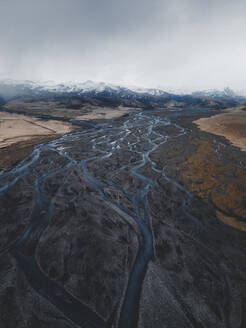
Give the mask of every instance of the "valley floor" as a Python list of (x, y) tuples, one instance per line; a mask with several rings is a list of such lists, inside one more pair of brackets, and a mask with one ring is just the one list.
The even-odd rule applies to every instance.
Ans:
[(245, 253), (246, 241), (246, 153), (233, 145), (224, 137), (201, 130), (195, 123), (221, 113), (222, 111), (188, 107), (137, 112), (75, 131), (50, 142), (37, 146), (31, 154), (10, 170), (2, 171), (0, 182), (0, 327), (74, 328), (78, 327), (161, 328), (166, 327), (233, 328), (246, 327), (246, 257)]

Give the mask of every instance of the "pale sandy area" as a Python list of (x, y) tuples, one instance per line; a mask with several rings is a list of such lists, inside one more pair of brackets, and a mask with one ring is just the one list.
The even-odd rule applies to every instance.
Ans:
[(4, 113), (0, 112), (0, 148), (6, 147), (15, 143), (22, 141), (26, 141), (38, 136), (60, 135), (65, 134), (74, 130), (75, 128), (72, 124), (68, 123), (51, 120), (42, 120), (38, 118), (26, 117), (28, 116), (14, 114)]
[(240, 108), (232, 108), (225, 111), (227, 112), (220, 114), (216, 115), (209, 118), (202, 118), (194, 122), (201, 130), (225, 137), (228, 140), (235, 146), (239, 147), (242, 150), (246, 151), (246, 112)]
[(83, 115), (77, 116), (76, 119), (79, 120), (87, 120), (104, 119), (108, 119), (117, 118), (122, 116), (128, 113), (135, 111), (137, 111), (137, 109), (129, 108), (125, 107), (111, 108), (107, 108), (99, 107), (94, 109), (93, 110), (92, 108), (90, 113), (86, 113)]

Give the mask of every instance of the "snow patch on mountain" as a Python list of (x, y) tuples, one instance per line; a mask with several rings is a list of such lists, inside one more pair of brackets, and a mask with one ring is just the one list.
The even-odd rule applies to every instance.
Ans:
[(156, 96), (159, 96), (166, 93), (165, 91), (159, 89), (149, 88), (141, 88), (133, 86), (122, 86), (109, 83), (101, 82), (95, 82), (90, 80), (83, 82), (63, 82), (59, 83), (52, 81), (32, 81), (24, 80), (26, 81), (8, 80), (0, 81), (0, 85), (11, 86), (18, 86), (23, 88), (27, 88), (33, 90), (47, 91), (60, 93), (75, 92), (81, 94), (91, 92), (99, 93), (105, 91), (105, 90), (110, 91), (118, 92), (123, 91), (131, 91), (137, 93), (144, 94), (148, 94)]
[(135, 86), (129, 85), (117, 85), (110, 83), (101, 82), (97, 82), (89, 80), (82, 82), (78, 82), (70, 81), (66, 82), (44, 81), (37, 81), (23, 80), (25, 81), (7, 79), (0, 81), (0, 86), (11, 87), (17, 88), (22, 90), (26, 89), (41, 92), (43, 91), (59, 93), (71, 93), (84, 94), (93, 92), (94, 93), (101, 93), (105, 91), (113, 93), (129, 93), (127, 92), (133, 93), (150, 95), (155, 96), (164, 96), (169, 94), (180, 95), (191, 95), (197, 97), (202, 97), (217, 98), (226, 97), (235, 98), (239, 96), (245, 97), (245, 93), (241, 92), (235, 92), (231, 89), (227, 87), (223, 90), (209, 89), (210, 90), (198, 91), (192, 92), (192, 91), (169, 88), (165, 90), (153, 88), (143, 88)]

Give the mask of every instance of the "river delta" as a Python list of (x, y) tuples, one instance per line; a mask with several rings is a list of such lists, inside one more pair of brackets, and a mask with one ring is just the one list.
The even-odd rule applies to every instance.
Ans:
[(115, 119), (99, 121), (52, 141), (36, 146), (32, 153), (11, 169), (1, 171), (0, 178), (0, 327), (22, 328), (26, 327), (45, 328), (91, 327), (148, 328), (179, 327), (240, 328), (246, 326), (246, 277), (245, 239), (246, 223), (246, 153), (230, 144), (224, 137), (201, 131), (193, 122), (219, 113), (219, 110), (202, 108), (175, 108), (166, 110), (144, 110)]

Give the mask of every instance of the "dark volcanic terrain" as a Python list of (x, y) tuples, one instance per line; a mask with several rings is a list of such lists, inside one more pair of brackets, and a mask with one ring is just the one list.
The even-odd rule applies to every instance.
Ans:
[(34, 151), (14, 168), (0, 171), (0, 328), (66, 328), (70, 327), (169, 328), (183, 327), (212, 328), (246, 328), (246, 255), (246, 153), (230, 144), (224, 137), (201, 131), (193, 121), (221, 113), (221, 109), (197, 106), (184, 106), (146, 109), (110, 120), (95, 121), (91, 125), (47, 143), (35, 147)]

